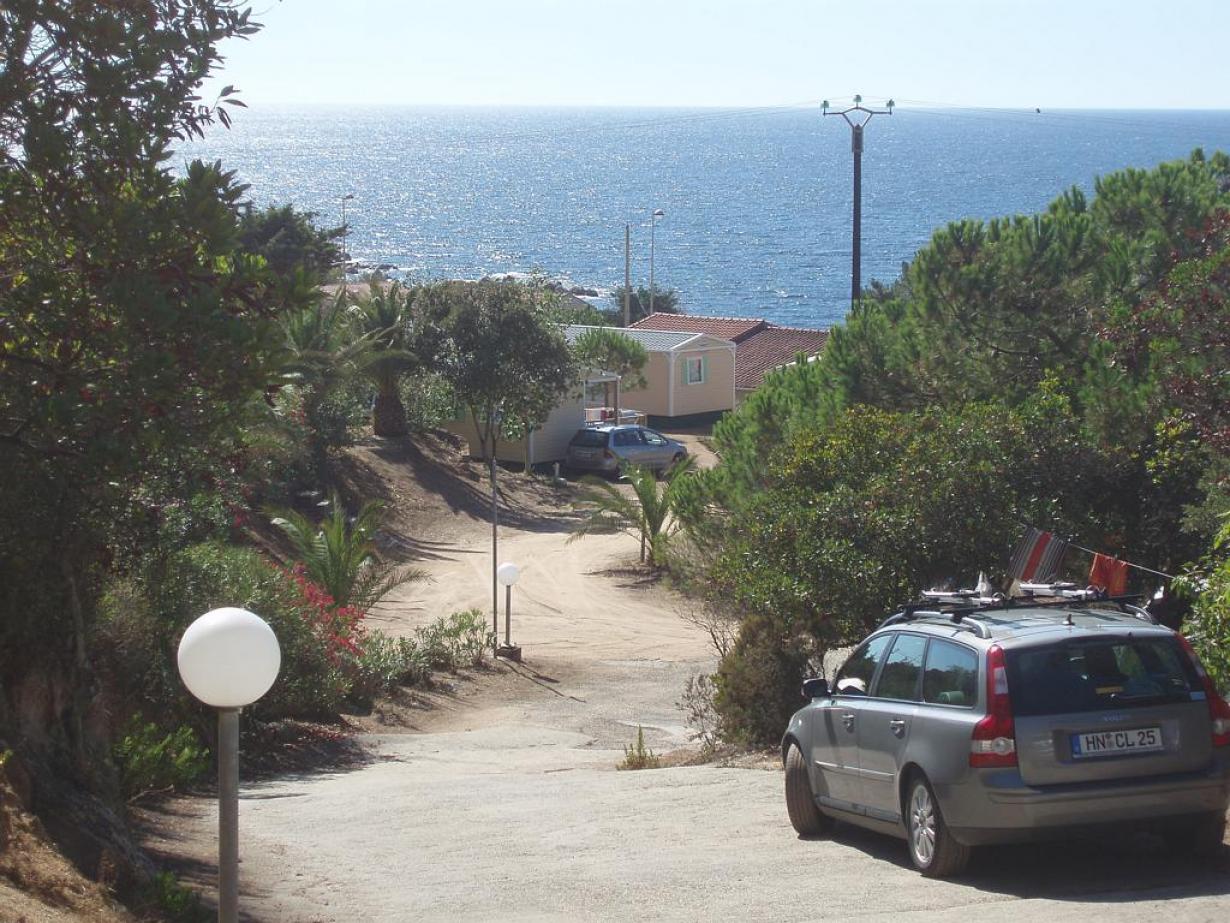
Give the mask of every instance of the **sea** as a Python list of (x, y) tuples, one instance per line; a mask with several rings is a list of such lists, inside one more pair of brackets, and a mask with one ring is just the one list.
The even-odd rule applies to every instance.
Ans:
[[(625, 226), (630, 226), (633, 285), (647, 285), (652, 270), (657, 286), (676, 290), (687, 313), (762, 317), (779, 324), (823, 329), (844, 319), (850, 300), (853, 167), (849, 126), (813, 107), (766, 107), (746, 109), (596, 109), (393, 107), (261, 107), (237, 111), (231, 129), (219, 127), (175, 152), (178, 166), (199, 157), (236, 171), (256, 206), (288, 203), (313, 213), (321, 225), (347, 227), (346, 247), (354, 259), (412, 281), (536, 272), (587, 292), (593, 303), (610, 307), (609, 292), (624, 280)], [(1127, 167), (1148, 169), (1163, 161), (1188, 156), (1194, 148), (1230, 150), (1230, 111), (1103, 111), (918, 108), (902, 105), (866, 125), (862, 170), (862, 280), (890, 283), (936, 230), (955, 220), (1038, 212), (1070, 186), (1093, 193), (1096, 177)]]

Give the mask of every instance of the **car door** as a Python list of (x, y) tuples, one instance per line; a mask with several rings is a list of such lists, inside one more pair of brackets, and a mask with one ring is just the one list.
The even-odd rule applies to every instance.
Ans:
[(829, 805), (846, 810), (857, 810), (861, 800), (857, 739), (860, 707), (873, 683), (877, 669), (894, 635), (886, 632), (870, 638), (853, 653), (836, 675), (831, 696), (817, 704), (812, 716), (812, 750), (810, 757), (823, 786), (820, 796)]
[(644, 465), (644, 447), (638, 430), (629, 428), (613, 430), (613, 445), (615, 453), (619, 456), (623, 465)]
[(670, 442), (663, 436), (650, 429), (642, 429), (641, 433), (645, 443), (645, 464), (651, 465), (656, 468), (663, 468), (671, 462), (673, 456)]
[(861, 786), (859, 800), (870, 816), (896, 821), (900, 815), (898, 779), (903, 756), (913, 722), (918, 711), (927, 637), (902, 631), (896, 637), (884, 660), (870, 694), (859, 706), (857, 743)]

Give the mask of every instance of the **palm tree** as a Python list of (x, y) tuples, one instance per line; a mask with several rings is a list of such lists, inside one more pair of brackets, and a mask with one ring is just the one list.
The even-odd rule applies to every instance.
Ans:
[(425, 572), (416, 568), (399, 569), (395, 566), (381, 562), (376, 553), (374, 536), (383, 516), (384, 506), (376, 500), (364, 503), (353, 520), (348, 519), (337, 494), (331, 496), (331, 513), (318, 525), (294, 510), (282, 510), (271, 521), (289, 537), (309, 578), (328, 592), (337, 606), (352, 606), (365, 613), (377, 602), (398, 586), (426, 578)]
[(413, 325), (411, 310), (412, 295), (398, 281), (386, 286), (373, 281), (368, 292), (355, 300), (355, 321), (359, 330), (372, 339), (373, 346), (364, 363), (363, 371), (373, 382), (377, 388), (372, 410), (373, 433), (378, 436), (393, 437), (406, 435), (408, 428), (405, 409), (400, 396), (400, 384), (405, 375), (417, 365), (416, 356), (409, 347)]
[(673, 466), (660, 483), (652, 469), (632, 465), (623, 470), (632, 488), (632, 495), (626, 494), (617, 484), (592, 476), (582, 478), (581, 498), (576, 505), (584, 510), (585, 518), (577, 525), (569, 542), (595, 532), (623, 531), (640, 539), (640, 561), (660, 568), (665, 562), (665, 553), (671, 537), (679, 530), (680, 524), (673, 514), (679, 485), (695, 468), (695, 460), (689, 456)]

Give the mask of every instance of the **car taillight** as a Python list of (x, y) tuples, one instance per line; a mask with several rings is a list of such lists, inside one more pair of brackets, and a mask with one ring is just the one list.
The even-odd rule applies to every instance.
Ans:
[(1013, 717), (1008, 685), (1004, 651), (997, 645), (992, 645), (987, 654), (987, 714), (975, 724), (972, 736), (969, 763), (970, 767), (983, 768), (1013, 767), (1017, 765)]
[(1201, 681), (1206, 698), (1212, 726), (1212, 742), (1215, 747), (1230, 746), (1230, 705), (1218, 693), (1211, 678), (1205, 670), (1194, 649), (1186, 638), (1179, 634), (1179, 641), (1192, 663)]
[(616, 455), (611, 450), (607, 449), (603, 451), (603, 457), (608, 460), (616, 460)]

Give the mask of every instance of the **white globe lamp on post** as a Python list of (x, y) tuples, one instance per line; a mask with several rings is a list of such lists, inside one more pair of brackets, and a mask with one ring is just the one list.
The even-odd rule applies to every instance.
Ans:
[(497, 655), (519, 662), (521, 658), (521, 647), (511, 645), (510, 636), (510, 625), (511, 591), (513, 585), (519, 580), (520, 570), (518, 566), (511, 562), (504, 562), (497, 568), (497, 579), (506, 589), (505, 610), (505, 631), (504, 644), (497, 649)]
[(238, 923), (238, 773), (239, 709), (256, 701), (274, 684), (280, 668), (280, 648), (275, 634), (265, 621), (247, 610), (227, 607), (213, 610), (195, 620), (184, 633), (178, 649), (178, 668), (185, 686), (200, 701), (218, 710), (219, 866), (218, 918), (221, 923)]

